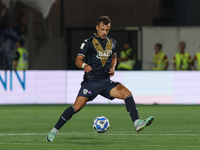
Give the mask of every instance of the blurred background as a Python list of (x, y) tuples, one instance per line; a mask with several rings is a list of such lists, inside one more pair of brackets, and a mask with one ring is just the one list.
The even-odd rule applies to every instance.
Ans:
[[(137, 103), (146, 104), (151, 104), (155, 103), (164, 104), (200, 104), (199, 96), (200, 84), (199, 75), (198, 71), (182, 71), (172, 72), (172, 70), (200, 70), (200, 54), (196, 55), (199, 51), (200, 39), (200, 0), (125, 0), (121, 1), (111, 0), (80, 0), (76, 1), (70, 0), (0, 0), (0, 84), (0, 94), (5, 100), (0, 102), (1, 104), (30, 103), (72, 103), (76, 95), (79, 88), (83, 71), (79, 72), (72, 70), (79, 70), (75, 65), (75, 59), (78, 52), (83, 41), (93, 35), (96, 31), (95, 27), (97, 19), (101, 16), (106, 15), (110, 17), (112, 21), (112, 27), (109, 36), (117, 40), (117, 52), (119, 60), (127, 49), (131, 49), (131, 55), (126, 53), (127, 61), (131, 60), (131, 69), (117, 67), (118, 70), (139, 70), (137, 71), (119, 71), (114, 78), (127, 86), (135, 95)], [(16, 62), (22, 66), (29, 71), (25, 72), (20, 72), (5, 71), (13, 69), (20, 70), (12, 67)], [(180, 61), (176, 62), (179, 58), (174, 56), (182, 53), (179, 51), (184, 51), (188, 58), (182, 59), (180, 54)], [(22, 93), (21, 97), (17, 97), (13, 101), (12, 96), (18, 95)], [(171, 70), (161, 72), (157, 71), (151, 72), (151, 70)], [(111, 103), (106, 100), (105, 103)]]
[(73, 0), (1, 0), (0, 14), (1, 16), (1, 30), (0, 61), (0, 69), (10, 69), (14, 58), (14, 52), (16, 49), (15, 43), (17, 39), (22, 38), (25, 40), (24, 46), (27, 50), (29, 54), (28, 60), (29, 64), (28, 69), (35, 70), (69, 70), (78, 69), (74, 64), (74, 60), (82, 42), (89, 37), (95, 32), (95, 27), (98, 16), (107, 15), (112, 19), (112, 28), (109, 35), (117, 40), (117, 47), (118, 57), (123, 49), (123, 45), (125, 41), (129, 41), (136, 56), (135, 69), (138, 70), (151, 70), (153, 66), (154, 47), (155, 43), (161, 43), (164, 51), (168, 57), (169, 63), (168, 71), (173, 69), (172, 61), (173, 56), (178, 50), (178, 45), (180, 41), (186, 41), (186, 50), (192, 57), (199, 49), (199, 42), (200, 8), (199, 10), (200, 1), (196, 0), (126, 0), (122, 1), (106, 0), (99, 1), (87, 0), (71, 1)]

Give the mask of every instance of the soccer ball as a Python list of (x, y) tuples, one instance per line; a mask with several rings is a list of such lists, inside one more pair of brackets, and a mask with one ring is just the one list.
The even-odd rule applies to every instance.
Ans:
[(94, 119), (93, 123), (93, 127), (95, 131), (99, 133), (103, 133), (107, 131), (109, 129), (110, 125), (109, 121), (106, 117), (102, 116), (100, 117), (98, 117)]

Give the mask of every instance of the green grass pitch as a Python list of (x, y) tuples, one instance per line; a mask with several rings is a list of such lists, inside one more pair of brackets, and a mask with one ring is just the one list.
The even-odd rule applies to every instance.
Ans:
[[(29, 105), (9, 106), (0, 106), (0, 150), (77, 150), (200, 150), (200, 106), (196, 105), (186, 106), (168, 106), (152, 105), (148, 106), (138, 105), (138, 107), (140, 118), (146, 118), (152, 115), (156, 118), (151, 126), (146, 128), (140, 133), (135, 132), (133, 124), (126, 110), (125, 106), (121, 105), (87, 105), (78, 113), (74, 115), (72, 119), (60, 130), (58, 135), (55, 137), (54, 142), (50, 143), (45, 141), (45, 137), (55, 124), (61, 114), (68, 106), (66, 105)], [(106, 133), (97, 133), (93, 130), (92, 125), (93, 120), (98, 116), (102, 116), (102, 115), (106, 116), (110, 121), (111, 127)]]

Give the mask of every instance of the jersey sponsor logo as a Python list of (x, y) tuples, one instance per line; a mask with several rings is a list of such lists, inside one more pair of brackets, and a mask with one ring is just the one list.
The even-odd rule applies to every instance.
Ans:
[(112, 56), (112, 50), (105, 50), (104, 52), (98, 51), (98, 54), (95, 56), (99, 59), (104, 59), (105, 57), (108, 58), (111, 54)]
[(96, 38), (93, 38), (92, 42), (97, 52), (97, 53), (96, 57), (101, 60), (101, 63), (103, 67), (104, 67), (104, 66), (106, 63), (110, 55), (111, 56), (112, 54), (112, 41), (110, 38), (109, 41), (106, 42), (106, 46), (104, 49)]
[(87, 94), (88, 90), (89, 89), (83, 89), (83, 93), (84, 95)]

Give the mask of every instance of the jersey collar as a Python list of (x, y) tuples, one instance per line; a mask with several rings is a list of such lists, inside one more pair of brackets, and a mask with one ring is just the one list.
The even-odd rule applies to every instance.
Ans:
[(94, 36), (97, 38), (102, 41), (105, 42), (109, 41), (108, 36), (105, 41), (104, 41), (95, 33), (94, 32)]

